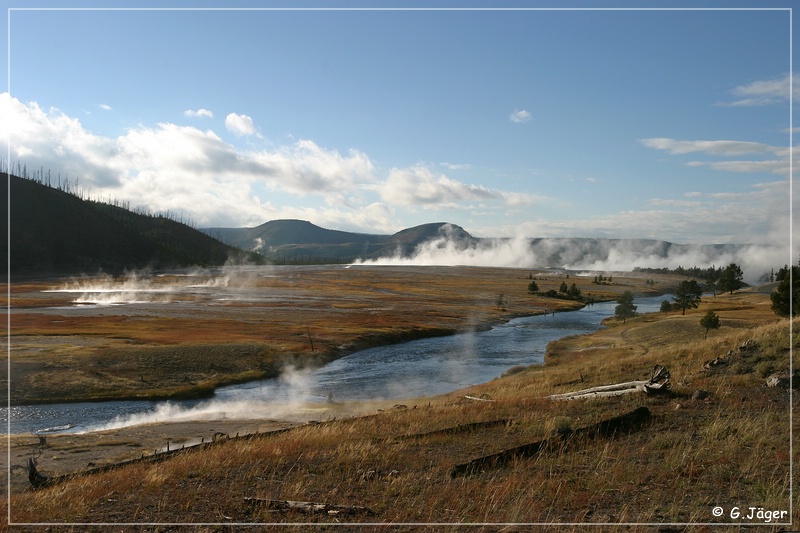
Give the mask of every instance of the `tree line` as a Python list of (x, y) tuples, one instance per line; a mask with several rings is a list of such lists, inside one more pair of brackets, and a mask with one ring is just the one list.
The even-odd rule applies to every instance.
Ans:
[(558, 291), (554, 289), (550, 289), (546, 291), (541, 291), (535, 281), (531, 281), (528, 286), (528, 293), (542, 296), (563, 299), (567, 300), (586, 301), (582, 295), (582, 291), (577, 286), (574, 282), (569, 286), (566, 281), (562, 281)]
[[(791, 266), (785, 265), (776, 272), (772, 271), (771, 279), (779, 283), (770, 295), (772, 309), (775, 314), (782, 317), (797, 316), (800, 311), (794, 303), (800, 298), (800, 261), (797, 266)], [(686, 309), (698, 308), (705, 289), (694, 279), (682, 281), (675, 289), (672, 302), (665, 300), (661, 303), (660, 310), (666, 312), (680, 310), (684, 316)], [(706, 291), (710, 288), (724, 292), (733, 292), (744, 286), (742, 270), (738, 265), (732, 263), (723, 269), (714, 269), (715, 274), (713, 280), (707, 284)], [(632, 291), (625, 291), (617, 300), (617, 305), (615, 309), (615, 317), (625, 323), (626, 319), (636, 316), (637, 307), (634, 303), (634, 297)], [(718, 329), (720, 325), (720, 318), (713, 310), (709, 310), (700, 320), (700, 325), (704, 328), (706, 336), (710, 329)]]
[(91, 202), (95, 204), (112, 206), (142, 216), (150, 218), (164, 218), (197, 229), (195, 221), (181, 212), (174, 212), (170, 210), (159, 212), (154, 212), (144, 206), (132, 206), (130, 201), (120, 200), (115, 197), (106, 197), (93, 195), (91, 189), (87, 189), (81, 185), (79, 177), (71, 178), (67, 172), (62, 176), (61, 171), (53, 174), (50, 169), (46, 170), (42, 167), (29, 170), (27, 165), (17, 161), (8, 167), (4, 159), (0, 157), (0, 173), (13, 175), (33, 182), (74, 196), (84, 201)]

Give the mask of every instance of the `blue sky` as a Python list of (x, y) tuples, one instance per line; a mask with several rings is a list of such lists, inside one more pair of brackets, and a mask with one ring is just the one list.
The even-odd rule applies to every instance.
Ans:
[[(93, 197), (119, 199), (154, 210), (181, 213), (199, 226), (254, 226), (276, 218), (301, 218), (334, 229), (385, 234), (426, 222), (449, 221), (479, 236), (655, 238), (684, 243), (774, 242), (789, 249), (790, 15), (788, 2), (714, 2), (716, 8), (753, 6), (762, 9), (478, 10), (37, 10), (11, 9), (9, 19), (8, 86), (0, 98), (0, 145), (5, 160), (68, 175)], [(144, 3), (59, 3), (58, 7), (146, 7)], [(180, 7), (227, 7), (232, 4), (181, 2)], [(48, 4), (11, 1), (6, 7), (44, 7)], [(514, 7), (546, 7), (554, 4), (527, 2)], [(601, 7), (639, 7), (630, 1)], [(266, 7), (264, 2), (237, 5)]]

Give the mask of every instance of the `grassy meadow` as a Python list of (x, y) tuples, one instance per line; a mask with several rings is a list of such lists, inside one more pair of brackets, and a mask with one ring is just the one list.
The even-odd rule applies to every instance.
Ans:
[[(337, 531), (584, 531), (590, 523), (611, 531), (716, 531), (744, 525), (754, 531), (784, 531), (800, 523), (797, 504), (789, 517), (790, 461), (799, 459), (790, 446), (790, 390), (764, 386), (767, 375), (790, 368), (790, 323), (772, 314), (768, 294), (749, 290), (704, 299), (699, 309), (643, 315), (623, 322), (610, 318), (598, 333), (551, 342), (544, 365), (510, 369), (501, 379), (438, 397), (415, 399), (365, 415), (302, 425), (281, 432), (256, 434), (179, 452), (162, 461), (144, 461), (104, 472), (75, 477), (47, 488), (14, 490), (10, 497), (11, 523), (48, 523), (51, 531), (87, 531), (87, 524), (158, 524), (139, 528), (146, 531), (286, 530), (285, 524), (297, 524), (292, 530)], [(321, 357), (307, 346), (309, 329), (318, 349), (327, 358), (366, 345), (434, 332), (477, 328), (516, 316), (567, 307), (573, 302), (528, 296), (529, 272), (519, 270), (457, 269), (319, 271), (293, 279), (270, 279), (273, 290), (288, 283), (310, 295), (303, 306), (286, 304), (287, 316), (267, 311), (267, 305), (246, 304), (247, 313), (264, 317), (251, 323), (220, 325), (221, 317), (200, 316), (195, 338), (160, 322), (185, 318), (111, 316), (97, 320), (57, 322), (52, 314), (36, 314), (31, 291), (12, 292), (12, 304), (31, 310), (12, 316), (12, 342), (56, 337), (85, 339), (87, 347), (115, 347), (106, 353), (84, 349), (113, 369), (113, 360), (143, 350), (174, 350), (160, 358), (191, 357), (193, 341), (208, 358), (230, 333), (232, 345), (243, 351), (231, 360), (280, 361), (282, 357)], [(552, 401), (546, 396), (619, 382), (647, 379), (655, 364), (670, 369), (672, 390), (664, 395), (635, 394), (586, 400)], [(605, 299), (628, 289), (641, 295), (666, 288), (677, 279), (657, 279), (654, 290), (641, 276), (619, 274), (609, 286), (592, 285), (591, 278), (570, 277), (583, 291)], [(563, 435), (644, 406), (652, 415), (639, 430), (610, 437), (577, 434), (570, 440)], [(502, 464), (489, 464), (468, 475), (452, 475), (455, 464), (545, 439), (550, 443), (538, 453)], [(270, 507), (266, 499), (327, 503), (343, 507), (316, 514)], [(12, 378), (16, 363), (52, 364), (57, 349), (12, 353)], [(541, 289), (558, 288), (565, 274), (533, 273)], [(721, 327), (706, 334), (698, 321), (711, 308), (721, 317)], [(725, 357), (725, 363), (704, 369), (705, 362)], [(504, 306), (496, 305), (499, 293), (504, 293)], [(760, 517), (748, 518), (751, 506)]]

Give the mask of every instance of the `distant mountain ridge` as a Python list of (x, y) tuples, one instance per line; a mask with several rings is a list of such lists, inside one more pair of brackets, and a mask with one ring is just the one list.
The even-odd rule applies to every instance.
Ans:
[(306, 221), (293, 219), (281, 219), (267, 222), (252, 228), (201, 228), (203, 232), (228, 244), (242, 249), (256, 251), (271, 261), (282, 263), (324, 263), (346, 263), (361, 259), (372, 259), (396, 255), (408, 256), (421, 244), (445, 235), (454, 236), (473, 244), (480, 241), (458, 226), (443, 222), (425, 224), (402, 230), (392, 235), (359, 233), (325, 229)]
[(443, 222), (425, 224), (402, 230), (391, 235), (357, 233), (325, 229), (303, 220), (273, 220), (252, 228), (207, 228), (202, 230), (226, 243), (243, 249), (256, 250), (270, 261), (278, 263), (346, 263), (362, 260), (377, 260), (389, 258), (410, 259), (422, 251), (429, 253), (442, 249), (447, 251), (481, 253), (486, 256), (497, 250), (498, 256), (502, 249), (514, 247), (519, 257), (532, 258), (528, 263), (515, 265), (524, 268), (560, 268), (564, 267), (589, 268), (595, 264), (600, 271), (614, 258), (623, 257), (639, 266), (647, 266), (669, 259), (685, 260), (685, 266), (695, 266), (695, 260), (701, 263), (734, 254), (743, 245), (700, 245), (678, 244), (651, 239), (565, 238), (539, 238), (518, 240), (505, 238), (476, 238), (459, 226)]

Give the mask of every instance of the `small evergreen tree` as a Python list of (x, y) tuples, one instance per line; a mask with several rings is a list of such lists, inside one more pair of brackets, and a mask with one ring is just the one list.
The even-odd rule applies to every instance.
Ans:
[(531, 281), (528, 286), (528, 292), (531, 293), (535, 293), (539, 291), (539, 287), (535, 281)]
[(570, 298), (577, 299), (580, 297), (581, 292), (578, 288), (575, 283), (572, 283), (567, 293)]
[(672, 310), (672, 304), (667, 300), (665, 300), (661, 302), (660, 311), (664, 312), (664, 313), (668, 312)]
[(705, 329), (705, 333), (704, 338), (706, 338), (707, 334), (710, 329), (719, 329), (720, 325), (720, 318), (713, 310), (709, 310), (700, 320), (700, 325)]

